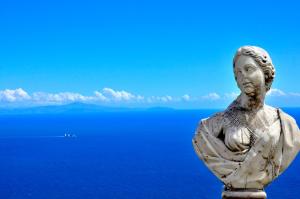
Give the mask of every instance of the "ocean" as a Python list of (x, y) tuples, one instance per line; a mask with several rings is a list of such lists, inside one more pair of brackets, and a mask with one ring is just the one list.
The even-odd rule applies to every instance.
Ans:
[[(205, 166), (198, 158), (193, 149), (191, 140), (200, 119), (207, 117), (213, 114), (217, 110), (153, 110), (151, 111), (130, 111), (68, 114), (42, 114), (0, 115), (0, 198), (7, 199), (124, 199), (208, 199), (221, 198), (222, 184)], [(291, 166), (277, 179), (266, 188), (269, 199), (294, 199), (299, 198), (300, 192), (300, 157), (298, 156)], [(291, 109), (283, 109), (293, 116), (300, 124), (300, 109)], [(67, 138), (63, 137), (65, 133), (75, 134), (76, 138), (71, 137)]]

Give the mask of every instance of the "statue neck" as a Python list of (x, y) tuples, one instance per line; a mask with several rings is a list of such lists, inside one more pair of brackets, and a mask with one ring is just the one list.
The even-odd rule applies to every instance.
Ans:
[(264, 107), (265, 94), (263, 93), (262, 93), (255, 95), (253, 95), (251, 96), (244, 93), (241, 93), (240, 97), (239, 95), (240, 106), (245, 109), (251, 111), (257, 111)]

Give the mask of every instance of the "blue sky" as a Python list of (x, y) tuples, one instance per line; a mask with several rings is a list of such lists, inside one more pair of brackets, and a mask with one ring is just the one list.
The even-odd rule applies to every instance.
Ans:
[(272, 92), (268, 98), (268, 102), (275, 106), (300, 106), (300, 89), (298, 81), (300, 69), (300, 3), (293, 1), (278, 2), (274, 1), (168, 1), (119, 1), (68, 1), (64, 0), (56, 1), (29, 1), (0, 0), (0, 106), (39, 104), (63, 104), (77, 101), (110, 105), (141, 106), (168, 106), (182, 108), (206, 108), (226, 107), (238, 92), (232, 70), (232, 58), (237, 48), (243, 45), (255, 45), (263, 47), (270, 53), (277, 72)]

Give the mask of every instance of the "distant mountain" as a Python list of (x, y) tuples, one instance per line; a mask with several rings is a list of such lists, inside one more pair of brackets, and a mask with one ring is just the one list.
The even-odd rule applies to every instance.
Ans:
[(89, 113), (110, 112), (118, 112), (137, 111), (166, 111), (175, 110), (171, 108), (162, 107), (144, 108), (138, 108), (116, 107), (110, 107), (97, 105), (93, 104), (77, 103), (71, 103), (73, 104), (59, 105), (52, 105), (44, 106), (21, 108), (0, 108), (0, 114), (54, 114), (68, 114), (85, 113)]
[(166, 107), (152, 107), (147, 109), (149, 111), (173, 111), (177, 109)]

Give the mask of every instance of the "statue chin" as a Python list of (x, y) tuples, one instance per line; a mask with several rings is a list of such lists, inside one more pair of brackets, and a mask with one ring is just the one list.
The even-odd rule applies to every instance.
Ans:
[(247, 90), (243, 92), (245, 93), (245, 94), (250, 97), (258, 96), (258, 94), (253, 90)]
[(251, 96), (256, 93), (254, 88), (249, 86), (245, 88), (244, 87), (244, 92), (246, 95), (250, 95)]

